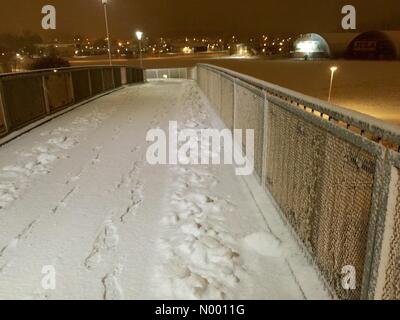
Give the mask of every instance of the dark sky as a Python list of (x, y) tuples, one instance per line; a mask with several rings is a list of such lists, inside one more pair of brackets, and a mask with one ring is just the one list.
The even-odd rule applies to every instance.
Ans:
[[(127, 38), (135, 29), (140, 28), (149, 36), (204, 35), (230, 34), (248, 35), (254, 33), (262, 33), (277, 34), (281, 33), (324, 32), (340, 31), (341, 11), (342, 6), (346, 4), (354, 4), (357, 9), (359, 31), (377, 29), (385, 30), (394, 29), (400, 29), (400, 5), (399, 0), (245, 0), (110, 0), (109, 8), (110, 26), (112, 37)], [(64, 35), (78, 34), (98, 37), (104, 35), (104, 21), (101, 0), (0, 0), (0, 32), (18, 32), (28, 29), (40, 33), (44, 36), (51, 37), (55, 34), (48, 31), (41, 31), (41, 7), (46, 4), (54, 4), (57, 9), (57, 35)]]

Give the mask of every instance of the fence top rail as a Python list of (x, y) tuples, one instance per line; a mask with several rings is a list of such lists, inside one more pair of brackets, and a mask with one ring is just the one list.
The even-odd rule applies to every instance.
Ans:
[(165, 70), (183, 70), (190, 69), (190, 67), (180, 67), (172, 68), (165, 67), (161, 68), (146, 68), (145, 71), (150, 71)]
[(400, 126), (390, 124), (368, 115), (329, 103), (325, 101), (267, 82), (238, 72), (214, 65), (206, 64), (199, 64), (196, 66), (208, 69), (217, 73), (231, 77), (234, 81), (238, 80), (265, 91), (269, 94), (273, 95), (283, 100), (298, 104), (306, 107), (337, 120), (359, 129), (363, 132), (368, 132), (372, 134), (380, 140), (384, 140), (400, 146)]
[(60, 72), (80, 71), (89, 70), (100, 69), (121, 68), (125, 68), (142, 70), (141, 68), (132, 66), (122, 65), (92, 65), (88, 66), (75, 66), (71, 67), (53, 68), (34, 70), (20, 72), (6, 73), (0, 73), (0, 81), (2, 78), (15, 77), (31, 76), (37, 75), (50, 74)]

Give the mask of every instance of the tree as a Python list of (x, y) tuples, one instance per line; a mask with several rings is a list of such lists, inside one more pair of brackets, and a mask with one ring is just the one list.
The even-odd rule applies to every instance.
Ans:
[(24, 31), (21, 35), (13, 34), (7, 33), (9, 34), (0, 34), (0, 50), (4, 52), (9, 52), (7, 53), (13, 52), (24, 51), (29, 54), (34, 54), (37, 50), (36, 45), (42, 43), (42, 38), (36, 34), (29, 31)]
[(66, 60), (59, 57), (53, 54), (52, 55), (45, 57), (40, 58), (34, 61), (29, 67), (30, 70), (48, 69), (65, 67), (69, 67), (70, 63)]

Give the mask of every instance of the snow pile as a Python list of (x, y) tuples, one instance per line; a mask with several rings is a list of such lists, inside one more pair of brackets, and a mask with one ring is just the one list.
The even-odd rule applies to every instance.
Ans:
[(281, 241), (275, 237), (271, 234), (266, 232), (257, 232), (259, 233), (254, 233), (247, 236), (242, 239), (241, 242), (244, 246), (250, 249), (263, 256), (270, 257), (278, 257), (282, 255)]

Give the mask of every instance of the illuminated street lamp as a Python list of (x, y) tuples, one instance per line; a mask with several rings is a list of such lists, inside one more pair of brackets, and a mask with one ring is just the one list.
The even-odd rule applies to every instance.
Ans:
[(107, 39), (108, 45), (108, 49), (109, 63), (111, 67), (112, 65), (111, 46), (110, 40), (109, 29), (108, 23), (107, 6), (108, 0), (102, 0), (102, 2), (104, 9), (105, 21), (106, 27)]
[(140, 66), (143, 70), (143, 65), (142, 52), (142, 48), (141, 41), (143, 36), (143, 32), (139, 31), (136, 31), (136, 36), (139, 42), (139, 48), (140, 62)]
[(21, 55), (20, 53), (16, 53), (16, 58), (15, 62), (16, 60), (15, 67), (15, 72), (18, 72), (19, 70), (19, 60), (21, 59)]
[(337, 72), (338, 67), (337, 66), (333, 66), (329, 69), (331, 70), (331, 74), (330, 85), (329, 91), (328, 102), (332, 101), (331, 100), (331, 96), (333, 84), (334, 74), (336, 70)]

